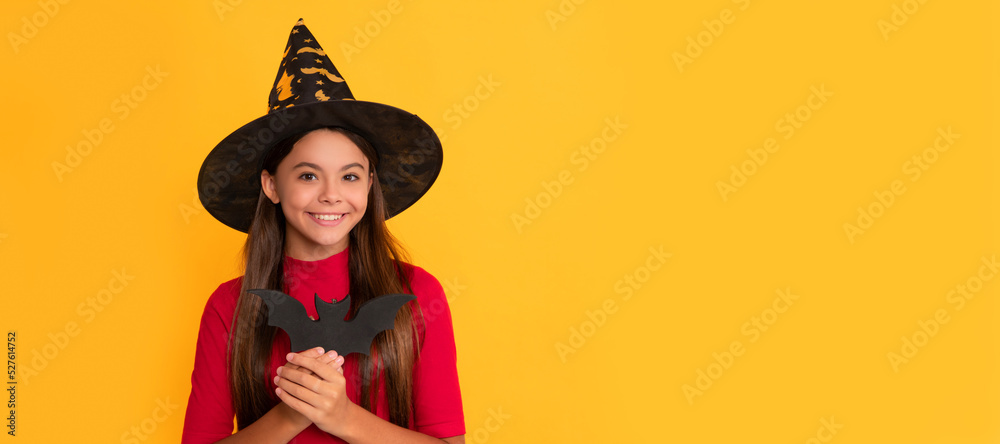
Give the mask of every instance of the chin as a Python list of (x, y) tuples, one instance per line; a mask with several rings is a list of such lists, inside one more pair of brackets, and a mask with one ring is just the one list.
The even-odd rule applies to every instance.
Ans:
[(343, 241), (347, 237), (346, 233), (344, 236), (332, 236), (328, 235), (322, 236), (309, 237), (309, 240), (316, 244), (324, 246), (331, 246)]

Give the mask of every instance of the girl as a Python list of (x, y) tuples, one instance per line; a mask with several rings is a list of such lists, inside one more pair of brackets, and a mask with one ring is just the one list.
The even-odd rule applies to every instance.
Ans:
[[(268, 115), (249, 123), (226, 138), (208, 155), (199, 175), (199, 194), (208, 212), (228, 226), (249, 233), (243, 249), (245, 275), (220, 285), (208, 300), (201, 321), (183, 436), (184, 443), (219, 442), (440, 442), (463, 443), (465, 435), (451, 318), (439, 281), (421, 268), (408, 264), (406, 254), (386, 228), (385, 220), (410, 206), (427, 191), (441, 168), (440, 142), (429, 127), (416, 116), (383, 104), (355, 101), (342, 78), (300, 19), (293, 29), (270, 99)], [(286, 332), (266, 324), (266, 304), (246, 290), (258, 288), (280, 290), (301, 301), (312, 319), (316, 316), (314, 294), (327, 303), (351, 295), (351, 317), (365, 301), (389, 293), (412, 293), (418, 298), (399, 309), (394, 328), (376, 335), (370, 355), (337, 356), (336, 350), (315, 349), (292, 353)], [(238, 432), (232, 435), (234, 415)]]

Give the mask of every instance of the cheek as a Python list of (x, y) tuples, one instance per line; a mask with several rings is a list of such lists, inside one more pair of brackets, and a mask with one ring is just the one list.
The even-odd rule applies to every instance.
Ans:
[(301, 209), (308, 200), (308, 196), (302, 190), (297, 188), (294, 184), (286, 184), (281, 190), (280, 197), (283, 209), (287, 213), (290, 211), (294, 213)]
[(360, 187), (354, 194), (352, 198), (353, 204), (357, 209), (361, 210), (367, 208), (368, 198), (368, 187)]

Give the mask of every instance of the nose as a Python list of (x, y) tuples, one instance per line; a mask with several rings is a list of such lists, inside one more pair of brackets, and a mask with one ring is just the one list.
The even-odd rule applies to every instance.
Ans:
[(319, 199), (322, 202), (333, 204), (338, 203), (341, 198), (340, 184), (335, 180), (329, 180), (324, 183)]

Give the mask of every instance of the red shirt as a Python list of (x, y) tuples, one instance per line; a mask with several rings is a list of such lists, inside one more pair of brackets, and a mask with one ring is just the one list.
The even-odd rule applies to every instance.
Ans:
[[(433, 437), (442, 438), (466, 434), (456, 364), (456, 351), (450, 311), (441, 285), (435, 278), (420, 267), (412, 266), (411, 286), (421, 310), (413, 310), (421, 348), (413, 368), (413, 390), (414, 410), (409, 428)], [(221, 284), (208, 300), (201, 320), (191, 381), (192, 385), (183, 428), (182, 443), (213, 443), (230, 435), (234, 428), (234, 412), (227, 377), (227, 341), (242, 281), (242, 277)], [(348, 294), (348, 250), (318, 261), (303, 261), (284, 256), (285, 292), (302, 303), (311, 317), (317, 318), (314, 294), (324, 301), (341, 300)], [(274, 393), (273, 377), (277, 368), (286, 362), (285, 356), (290, 350), (290, 341), (284, 330), (278, 329), (272, 350), (271, 362), (267, 379), (270, 394), (275, 406), (280, 401)], [(313, 423), (293, 439), (290, 443), (343, 443), (340, 439), (321, 430)], [(347, 395), (352, 402), (358, 403), (358, 386), (352, 381), (357, 366), (355, 355), (349, 355), (344, 365), (344, 374), (347, 378)], [(388, 421), (388, 407), (383, 383), (379, 388), (376, 415)]]

